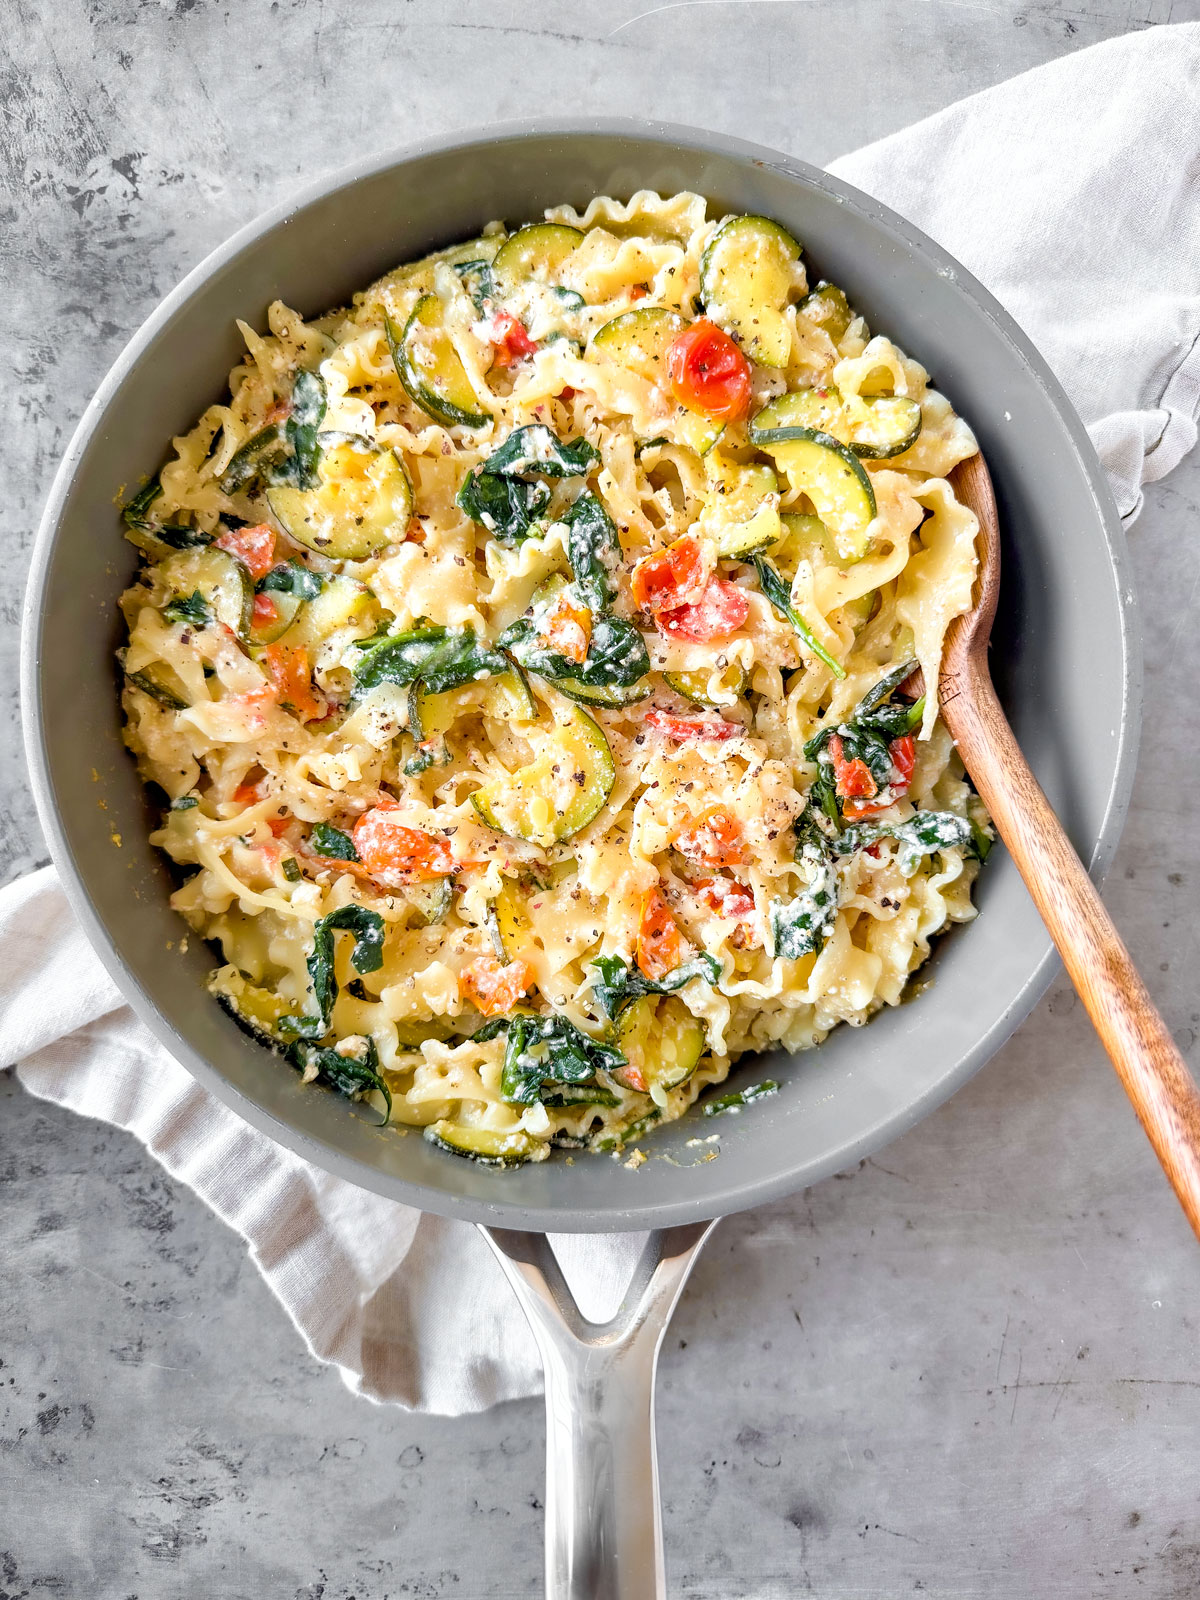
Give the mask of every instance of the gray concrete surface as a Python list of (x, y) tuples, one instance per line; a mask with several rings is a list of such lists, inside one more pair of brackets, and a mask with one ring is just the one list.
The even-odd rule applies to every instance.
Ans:
[[(696, 1600), (775, 1600), (807, 1593), (857, 1600), (918, 1592), (948, 1600), (1182, 1600), (1200, 1593), (1200, 1374), (1196, 1342), (1200, 1257), (1073, 996), (1063, 983), (967, 1091), (876, 1159), (775, 1209), (725, 1222), (698, 1267), (664, 1350), (659, 1411), (672, 1592)], [(192, 263), (248, 216), (361, 150), (525, 111), (647, 112), (737, 132), (820, 162), (1024, 68), (1130, 29), (1200, 17), (1200, 5), (1157, 0), (895, 0), (508, 5), (504, 0), (241, 0), (9, 0), (0, 37), (4, 393), (1, 516), (9, 582), (0, 612), (0, 881), (44, 859), (16, 741), (16, 626), (26, 550), (58, 453), (93, 387), (130, 332)], [(0, 1600), (171, 1600), (184, 1596), (318, 1600), (529, 1596), (539, 1592), (542, 1423), (532, 1401), (454, 1422), (374, 1409), (309, 1361), (235, 1239), (126, 1136), (35, 1102), (0, 1075)], [(1200, 459), (1151, 491), (1132, 546), (1146, 618), (1149, 716), (1135, 805), (1106, 895), (1182, 1047), (1198, 1059), (1194, 685), (1200, 673)]]

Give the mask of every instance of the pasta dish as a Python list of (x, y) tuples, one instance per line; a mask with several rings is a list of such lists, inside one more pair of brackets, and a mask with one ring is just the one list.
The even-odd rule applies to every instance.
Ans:
[[(392, 271), (340, 310), (310, 321), (277, 302), (215, 403), (122, 513), (143, 560), (122, 600), (125, 736), (163, 817), (152, 838), (179, 869), (172, 905), (220, 956), (209, 987), (236, 1020), (300, 1071), (460, 1155), (503, 1166), (547, 1158), (554, 1146), (623, 1152), (720, 1082), (743, 1053), (802, 1049), (901, 1000), (939, 931), (972, 918), (971, 889), (992, 834), (937, 712), (936, 684), (946, 625), (971, 602), (977, 523), (947, 478), (977, 444), (922, 368), (866, 322), (835, 283), (810, 280), (799, 240), (763, 216), (709, 217), (702, 197), (638, 193), (477, 237)], [(736, 1109), (775, 1083), (704, 1100), (707, 1111)]]

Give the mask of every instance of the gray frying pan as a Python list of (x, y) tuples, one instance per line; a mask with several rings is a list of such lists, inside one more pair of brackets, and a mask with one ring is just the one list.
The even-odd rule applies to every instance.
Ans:
[[(1024, 1019), (1054, 974), (1052, 946), (1011, 862), (998, 851), (978, 887), (979, 920), (941, 941), (925, 995), (798, 1058), (752, 1058), (731, 1084), (770, 1073), (783, 1091), (736, 1116), (698, 1124), (695, 1113), (653, 1135), (650, 1162), (634, 1174), (605, 1156), (498, 1171), (451, 1159), (419, 1138), (377, 1128), (355, 1106), (307, 1088), (236, 1028), (202, 988), (211, 955), (201, 946), (181, 955), (164, 864), (147, 843), (146, 800), (121, 744), (112, 657), (117, 641), (116, 601), (136, 561), (119, 535), (113, 502), (161, 461), (165, 443), (222, 392), (239, 351), (234, 317), (260, 324), (275, 297), (312, 315), (338, 304), (394, 264), (474, 233), (489, 219), (535, 219), (546, 205), (644, 189), (700, 191), (714, 212), (757, 212), (779, 219), (802, 240), (810, 263), (921, 362), (975, 430), (994, 479), (1005, 541), (1004, 584), (993, 648), (993, 673), (1018, 738), (1082, 857), (1101, 873), (1114, 850), (1133, 781), (1141, 671), (1125, 548), (1115, 509), (1083, 428), (1045, 365), (1001, 307), (940, 248), (874, 201), (803, 163), (732, 139), (659, 124), (604, 120), (565, 125), (511, 124), (362, 163), (249, 226), (192, 273), (136, 335), (88, 407), (53, 487), (35, 551), (25, 617), (23, 676), (29, 760), (43, 824), (67, 892), (99, 955), (143, 1021), (208, 1090), (282, 1145), (333, 1173), (406, 1204), (482, 1224), (533, 1325), (546, 1365), (548, 1418), (547, 1583), (554, 1600), (646, 1597), (664, 1593), (652, 1436), (652, 1370), (666, 1322), (713, 1217), (768, 1202), (875, 1152), (962, 1086)], [(618, 1317), (602, 1327), (580, 1318), (542, 1233), (653, 1230)], [(698, 1162), (686, 1141), (719, 1130), (720, 1159)]]

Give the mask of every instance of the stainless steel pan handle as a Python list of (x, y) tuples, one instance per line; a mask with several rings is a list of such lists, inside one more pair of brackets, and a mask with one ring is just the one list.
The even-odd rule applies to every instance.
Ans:
[(547, 1417), (546, 1504), (546, 1600), (665, 1600), (666, 1591), (653, 1413), (656, 1361), (665, 1330), (698, 1252), (716, 1224), (706, 1222), (651, 1232), (618, 1312), (603, 1325), (588, 1321), (580, 1313), (545, 1235), (481, 1227), (530, 1321), (544, 1364)]

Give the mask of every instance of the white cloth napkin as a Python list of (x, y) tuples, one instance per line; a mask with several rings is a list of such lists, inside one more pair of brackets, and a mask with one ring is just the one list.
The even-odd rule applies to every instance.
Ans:
[[(1106, 467), (1123, 517), (1137, 515), (1143, 483), (1166, 474), (1195, 443), (1200, 402), (1200, 25), (1189, 24), (1130, 35), (1034, 70), (833, 164), (834, 171), (909, 217), (954, 254), (996, 294), (1046, 355), (1085, 420)], [(188, 1185), (247, 1240), (253, 1259), (315, 1358), (336, 1364), (352, 1389), (373, 1399), (454, 1415), (537, 1390), (541, 1374), (523, 1317), (476, 1231), (383, 1201), (292, 1157), (215, 1101), (133, 1020), (78, 928), (48, 867), (0, 891), (0, 1062), (18, 1061), (21, 1080), (32, 1093), (132, 1131), (172, 1175)], [(557, 1240), (565, 1271), (594, 1310), (619, 1298), (641, 1238)]]

